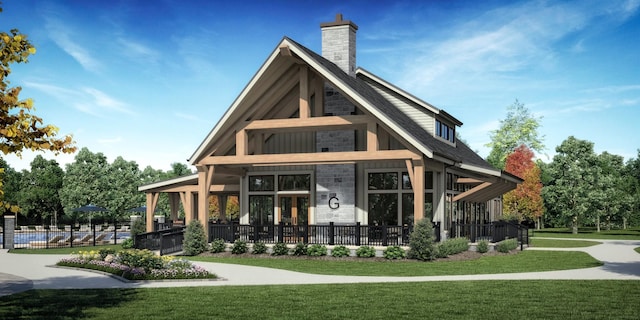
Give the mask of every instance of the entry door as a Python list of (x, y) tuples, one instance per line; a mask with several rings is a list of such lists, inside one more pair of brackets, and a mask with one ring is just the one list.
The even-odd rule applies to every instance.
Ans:
[(280, 215), (280, 221), (284, 222), (283, 231), (284, 242), (293, 243), (303, 241), (305, 232), (308, 225), (309, 197), (308, 195), (284, 195), (279, 197)]

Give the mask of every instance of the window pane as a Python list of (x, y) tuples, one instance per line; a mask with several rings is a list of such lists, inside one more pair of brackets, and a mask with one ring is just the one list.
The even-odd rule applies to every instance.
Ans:
[(402, 224), (405, 225), (410, 225), (414, 223), (414, 195), (412, 194), (402, 194)]
[(441, 134), (441, 122), (437, 120), (436, 119), (436, 123), (435, 127), (436, 131), (436, 136), (440, 136)]
[(270, 175), (266, 175), (262, 176), (249, 176), (249, 191), (274, 191), (274, 176)]
[(425, 174), (425, 189), (433, 189), (433, 172), (431, 171), (427, 171)]
[(426, 193), (425, 196), (425, 214), (424, 216), (429, 218), (432, 222), (433, 218), (433, 194), (431, 193)]
[(273, 209), (274, 205), (273, 200), (273, 196), (257, 195), (249, 195), (249, 218), (251, 224), (266, 225), (273, 224)]
[(398, 177), (397, 173), (393, 172), (391, 173), (369, 173), (368, 178), (368, 184), (369, 190), (396, 190), (398, 187)]
[(392, 194), (369, 194), (368, 201), (368, 221), (369, 225), (398, 225), (398, 196), (397, 192)]
[(280, 175), (278, 178), (278, 189), (281, 191), (310, 191), (310, 175), (306, 174), (302, 174), (300, 175)]
[(412, 187), (409, 175), (407, 172), (403, 172), (402, 175), (402, 188), (405, 189), (412, 189)]

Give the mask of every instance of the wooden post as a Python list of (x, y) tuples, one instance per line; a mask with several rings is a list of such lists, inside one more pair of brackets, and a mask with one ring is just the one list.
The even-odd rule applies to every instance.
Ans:
[(300, 118), (310, 118), (311, 114), (309, 103), (309, 88), (308, 69), (306, 65), (300, 67), (299, 74), (300, 79), (299, 82), (299, 91), (300, 95), (299, 100), (299, 112)]
[(412, 182), (412, 185), (414, 193), (414, 224), (416, 223), (424, 217), (425, 205), (425, 178), (424, 161), (420, 160), (418, 161), (414, 161), (413, 165), (414, 169), (413, 172), (413, 176), (415, 183)]

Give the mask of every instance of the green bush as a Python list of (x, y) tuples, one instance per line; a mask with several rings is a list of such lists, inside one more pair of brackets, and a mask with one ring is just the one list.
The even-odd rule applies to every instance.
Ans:
[(308, 245), (304, 243), (300, 242), (298, 242), (294, 248), (292, 252), (292, 255), (297, 256), (302, 256), (307, 255)]
[(197, 220), (192, 220), (187, 227), (185, 231), (183, 245), (183, 254), (187, 256), (194, 256), (202, 253), (207, 250), (207, 241), (202, 224)]
[(211, 244), (211, 250), (209, 250), (213, 253), (218, 253), (223, 252), (227, 249), (226, 248), (225, 240), (217, 238), (219, 239), (215, 239)]
[(118, 253), (116, 258), (119, 263), (135, 268), (143, 268), (147, 273), (154, 269), (162, 269), (164, 264), (164, 263), (161, 257), (156, 255), (152, 252), (147, 250), (128, 249), (130, 250), (123, 250)]
[(346, 247), (342, 245), (338, 245), (340, 246), (336, 246), (332, 249), (331, 254), (334, 257), (346, 257), (350, 256), (350, 250)]
[(134, 246), (134, 242), (133, 238), (128, 238), (124, 240), (123, 240), (121, 244), (123, 249), (132, 249)]
[(388, 246), (383, 252), (383, 257), (387, 259), (404, 259), (406, 255), (404, 249), (398, 246)]
[(442, 242), (437, 246), (437, 250), (436, 257), (439, 258), (445, 258), (452, 255), (466, 251), (469, 249), (468, 239), (464, 237), (460, 237), (458, 238), (454, 238), (448, 239)]
[(310, 246), (309, 246), (307, 250), (307, 255), (310, 256), (316, 256), (314, 257), (322, 256), (326, 256), (327, 254), (327, 247), (323, 245), (318, 244), (314, 244)]
[(409, 238), (409, 245), (408, 258), (426, 261), (430, 261), (436, 258), (437, 249), (434, 240), (435, 240), (432, 222), (428, 218), (423, 218), (416, 223), (412, 232)]
[(146, 233), (146, 226), (145, 222), (143, 218), (139, 218), (134, 220), (131, 226), (131, 237), (134, 238), (136, 234), (137, 235), (139, 234)]
[(506, 239), (502, 241), (499, 242), (496, 246), (497, 251), (498, 251), (502, 253), (507, 253), (517, 248), (518, 244), (516, 237), (511, 239)]
[(356, 256), (359, 257), (364, 258), (368, 258), (375, 257), (375, 252), (376, 254), (375, 248), (374, 248), (370, 246), (360, 246), (356, 251)]
[(488, 252), (489, 248), (489, 242), (486, 240), (482, 240), (478, 242), (477, 247), (477, 251), (480, 253), (484, 253)]
[(108, 255), (112, 255), (116, 254), (116, 253), (115, 249), (109, 248), (105, 248), (107, 249), (102, 249), (98, 250), (98, 254), (100, 255), (101, 260), (104, 260)]
[(263, 242), (257, 242), (253, 244), (252, 253), (255, 254), (263, 254), (267, 252), (267, 247), (265, 243)]
[(243, 254), (247, 252), (248, 252), (248, 247), (246, 242), (242, 240), (236, 240), (233, 245), (232, 248), (231, 253), (234, 254)]
[(276, 243), (272, 249), (272, 255), (276, 256), (287, 255), (289, 254), (289, 249), (285, 243), (279, 242), (277, 243)]

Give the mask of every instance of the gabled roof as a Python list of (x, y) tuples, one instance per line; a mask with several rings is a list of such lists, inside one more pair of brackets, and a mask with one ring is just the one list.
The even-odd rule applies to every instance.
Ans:
[[(230, 120), (235, 110), (241, 107), (244, 99), (250, 94), (255, 84), (262, 80), (270, 66), (280, 59), (288, 59), (280, 55), (280, 47), (288, 47), (290, 52), (295, 56), (298, 63), (302, 62), (318, 73), (335, 88), (366, 112), (375, 117), (383, 124), (398, 134), (410, 144), (429, 158), (436, 158), (453, 163), (460, 168), (494, 176), (501, 176), (501, 172), (493, 167), (462, 142), (458, 140), (454, 146), (433, 136), (379, 93), (362, 79), (350, 76), (333, 63), (307, 48), (288, 38), (284, 37), (272, 53), (204, 140), (196, 150), (189, 160), (191, 164), (195, 164), (209, 154), (211, 144), (224, 133), (225, 123)], [(457, 119), (394, 86), (397, 92), (422, 105), (426, 108), (431, 108), (440, 114), (460, 123)], [(371, 76), (377, 79), (381, 79), (367, 72)]]

